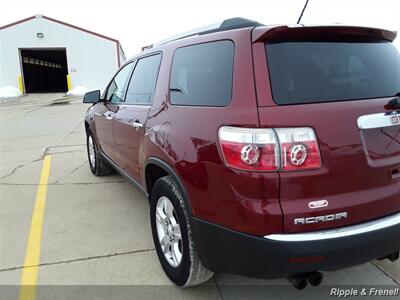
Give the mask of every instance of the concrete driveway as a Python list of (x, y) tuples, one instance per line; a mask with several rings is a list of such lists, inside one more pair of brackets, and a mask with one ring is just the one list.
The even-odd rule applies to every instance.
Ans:
[[(400, 287), (400, 263), (375, 262), (336, 272), (325, 272), (325, 282), (318, 288), (310, 287), (302, 291), (295, 290), (284, 280), (260, 280), (225, 274), (218, 274), (203, 286), (183, 290), (172, 285), (161, 269), (153, 245), (148, 217), (149, 211), (147, 200), (123, 178), (117, 174), (99, 178), (91, 174), (87, 163), (83, 117), (87, 106), (81, 103), (79, 99), (73, 99), (68, 103), (62, 103), (62, 94), (38, 94), (26, 96), (0, 104), (0, 299), (18, 299), (23, 271), (36, 266), (24, 267), (32, 218), (44, 156), (51, 155), (51, 165), (48, 179), (46, 202), (43, 214), (40, 261), (38, 262), (37, 299), (134, 299), (138, 298), (187, 299), (277, 299), (317, 299), (330, 298), (331, 288), (348, 289), (353, 287), (360, 292), (362, 288), (383, 287), (392, 289)], [(374, 295), (362, 299), (374, 298)]]

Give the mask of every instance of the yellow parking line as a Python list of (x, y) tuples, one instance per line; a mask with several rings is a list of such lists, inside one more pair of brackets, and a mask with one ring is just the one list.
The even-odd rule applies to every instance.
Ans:
[(44, 159), (38, 188), (36, 196), (35, 206), (33, 211), (30, 231), (27, 243), (27, 249), (24, 264), (24, 268), (22, 269), (21, 284), (19, 296), (19, 300), (35, 300), (36, 296), (36, 289), (40, 259), (41, 240), (43, 219), (46, 199), (48, 179), (49, 177), (51, 162), (51, 156), (45, 156)]

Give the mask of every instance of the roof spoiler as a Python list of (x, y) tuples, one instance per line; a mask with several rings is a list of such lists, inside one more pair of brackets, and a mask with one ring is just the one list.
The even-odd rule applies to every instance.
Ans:
[(397, 32), (383, 29), (363, 27), (338, 25), (322, 26), (303, 26), (301, 25), (289, 26), (281, 25), (283, 26), (267, 27), (258, 27), (254, 29), (252, 38), (253, 42), (265, 41), (270, 40), (293, 39), (315, 38), (341, 39), (346, 38), (355, 39), (380, 39), (392, 41), (396, 38)]

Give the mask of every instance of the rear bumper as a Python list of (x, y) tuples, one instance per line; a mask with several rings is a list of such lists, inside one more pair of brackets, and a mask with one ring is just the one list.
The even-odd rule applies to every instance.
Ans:
[(260, 278), (280, 278), (306, 272), (321, 270), (333, 270), (361, 264), (374, 259), (383, 257), (400, 249), (400, 213), (378, 220), (335, 230), (297, 234), (284, 234), (259, 237), (238, 232), (192, 217), (191, 222), (196, 246), (201, 260), (204, 266), (215, 272), (222, 273), (231, 273)]

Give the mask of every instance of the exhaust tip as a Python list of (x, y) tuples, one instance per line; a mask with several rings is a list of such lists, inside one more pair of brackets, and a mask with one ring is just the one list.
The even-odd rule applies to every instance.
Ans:
[(296, 275), (291, 277), (290, 277), (287, 279), (293, 286), (294, 287), (299, 290), (302, 290), (307, 286), (308, 282), (307, 277), (304, 275)]
[(319, 272), (315, 271), (317, 272), (312, 272), (308, 274), (308, 280), (311, 285), (315, 287), (320, 285), (322, 283), (323, 279), (323, 274)]
[(316, 271), (312, 272), (294, 275), (286, 279), (292, 284), (292, 286), (299, 290), (303, 290), (310, 282), (310, 285), (316, 287), (320, 285), (323, 281), (323, 275), (321, 272)]

